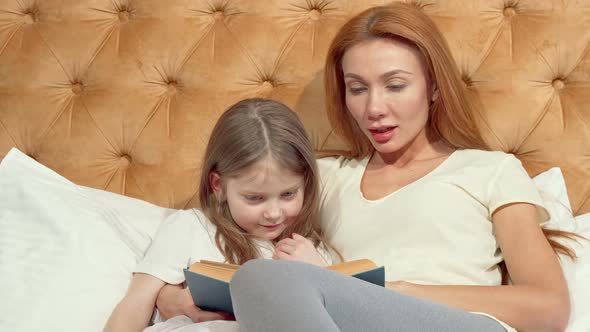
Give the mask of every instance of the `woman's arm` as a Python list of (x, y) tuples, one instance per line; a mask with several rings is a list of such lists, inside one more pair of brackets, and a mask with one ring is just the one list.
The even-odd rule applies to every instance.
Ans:
[(564, 331), (569, 320), (570, 304), (567, 286), (557, 257), (550, 246), (538, 224), (536, 207), (530, 204), (518, 203), (504, 206), (498, 209), (493, 216), (496, 237), (503, 254), (513, 285), (505, 286), (436, 286), (411, 284), (403, 282), (389, 283), (388, 287), (399, 291), (445, 304), (468, 311), (489, 313), (521, 331)]
[(125, 296), (115, 308), (108, 321), (104, 329), (105, 332), (115, 332), (119, 331), (124, 332), (139, 332), (148, 326), (151, 317), (154, 309), (157, 296), (160, 290), (165, 284), (165, 282), (151, 275), (138, 273), (133, 276), (127, 292)]
[(184, 315), (190, 318), (195, 322), (202, 322), (216, 320), (235, 320), (235, 318), (232, 314), (223, 312), (214, 312), (202, 310), (195, 305), (188, 289), (180, 285), (176, 285), (166, 284), (160, 291), (156, 301), (156, 305), (161, 316), (166, 319), (169, 319), (175, 316)]

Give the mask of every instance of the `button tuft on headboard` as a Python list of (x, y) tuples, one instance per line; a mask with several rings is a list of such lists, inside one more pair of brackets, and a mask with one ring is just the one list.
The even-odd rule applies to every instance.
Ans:
[(315, 20), (319, 20), (321, 16), (321, 11), (318, 9), (313, 9), (309, 11), (308, 15), (310, 19)]
[(39, 15), (39, 11), (37, 7), (26, 8), (22, 13), (22, 18), (25, 24), (33, 24), (38, 21)]
[(120, 169), (124, 169), (129, 167), (132, 161), (131, 157), (129, 155), (125, 154), (121, 156), (120, 156), (117, 162), (118, 166)]
[(118, 12), (118, 16), (119, 20), (122, 24), (127, 23), (129, 20), (130, 15), (129, 11), (125, 10), (122, 10)]
[(470, 87), (473, 83), (473, 82), (469, 76), (465, 74), (463, 75), (462, 76), (462, 80), (466, 87)]
[(563, 79), (561, 78), (557, 78), (552, 81), (552, 85), (556, 90), (560, 90), (564, 88), (565, 84)]
[(516, 11), (515, 8), (511, 7), (505, 7), (503, 11), (503, 15), (508, 18), (510, 18), (516, 15)]
[(213, 18), (218, 21), (223, 20), (225, 17), (225, 15), (223, 11), (221, 10), (217, 10), (212, 13)]
[(28, 13), (24, 15), (23, 14), (23, 19), (25, 24), (31, 24), (35, 23), (36, 19), (35, 15), (32, 13)]
[(167, 84), (167, 94), (170, 95), (176, 94), (178, 90), (178, 86), (176, 82), (172, 81)]
[(73, 94), (78, 95), (82, 94), (84, 88), (83, 84), (79, 82), (74, 82), (76, 83), (72, 83), (72, 85), (71, 90)]
[(265, 81), (261, 82), (261, 88), (266, 90), (270, 90), (274, 88), (274, 84), (273, 84), (272, 80), (263, 80)]

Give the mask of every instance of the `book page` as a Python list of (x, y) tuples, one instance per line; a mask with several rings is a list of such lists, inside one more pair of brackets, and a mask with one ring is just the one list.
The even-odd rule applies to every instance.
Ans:
[(327, 267), (328, 269), (348, 275), (353, 275), (357, 273), (366, 271), (371, 270), (377, 267), (375, 263), (367, 259), (359, 259), (361, 260), (356, 260), (342, 263), (333, 265)]
[(189, 268), (189, 270), (196, 273), (207, 276), (227, 282), (231, 282), (230, 281), (233, 275), (239, 267), (239, 265), (226, 264), (206, 261), (203, 261), (192, 264)]
[[(230, 281), (234, 273), (239, 269), (240, 265), (222, 263), (203, 260), (193, 264), (189, 268), (190, 271), (228, 282)], [(351, 276), (361, 272), (368, 271), (377, 268), (376, 264), (367, 259), (361, 259), (328, 266), (327, 268), (331, 270)]]

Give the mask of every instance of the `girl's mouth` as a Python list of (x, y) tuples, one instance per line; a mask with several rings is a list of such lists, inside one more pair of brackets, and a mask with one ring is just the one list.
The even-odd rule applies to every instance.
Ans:
[(267, 229), (272, 230), (277, 228), (282, 224), (276, 224), (272, 225), (259, 225)]

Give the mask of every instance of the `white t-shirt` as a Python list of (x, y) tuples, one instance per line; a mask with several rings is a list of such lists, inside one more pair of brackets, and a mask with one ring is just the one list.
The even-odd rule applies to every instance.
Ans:
[[(170, 284), (179, 284), (185, 281), (183, 269), (200, 260), (208, 260), (222, 262), (226, 261), (215, 243), (215, 236), (216, 228), (200, 210), (196, 209), (179, 210), (162, 222), (153, 241), (147, 251), (143, 259), (136, 267), (134, 272), (150, 274)], [(262, 258), (271, 258), (274, 251), (272, 243), (265, 241), (256, 241)]]
[(341, 158), (327, 158), (318, 160), (322, 184), (321, 203), (321, 218), (326, 240), (341, 252), (345, 260), (368, 258), (385, 267), (387, 281), (403, 280), (420, 284), (443, 285), (501, 285), (501, 272), (498, 266), (503, 257), (495, 237), (491, 216), (495, 210), (504, 205), (516, 202), (525, 202), (537, 205), (541, 214), (540, 223), (548, 219), (548, 215), (543, 207), (539, 193), (518, 159), (507, 153), (476, 150), (457, 150), (435, 169), (420, 179), (377, 200), (368, 200), (362, 196), (361, 182), (369, 157), (359, 160)]
[[(142, 260), (135, 268), (134, 273), (145, 273), (156, 277), (170, 284), (179, 284), (185, 281), (183, 269), (200, 260), (208, 260), (222, 262), (226, 261), (215, 243), (215, 236), (216, 228), (200, 210), (196, 209), (189, 210), (179, 210), (167, 218), (159, 227), (155, 237)], [(255, 240), (260, 254), (260, 258), (272, 258), (274, 251), (274, 246), (270, 241), (260, 240)], [(321, 243), (317, 249), (326, 264), (332, 264), (332, 259)]]
[(363, 197), (361, 190), (361, 181), (369, 158), (358, 160), (339, 158), (328, 158), (318, 160), (322, 182), (321, 207), (321, 219), (327, 240), (341, 252), (346, 260), (368, 258), (385, 266), (387, 281), (403, 280), (420, 284), (467, 285), (501, 285), (501, 273), (497, 265), (503, 258), (495, 238), (491, 216), (494, 211), (504, 205), (516, 202), (525, 202), (538, 205), (542, 217), (539, 222), (547, 220), (548, 215), (541, 206), (542, 202), (534, 184), (518, 160), (512, 154), (475, 150), (457, 150), (437, 168), (418, 180), (378, 200), (369, 200)]

